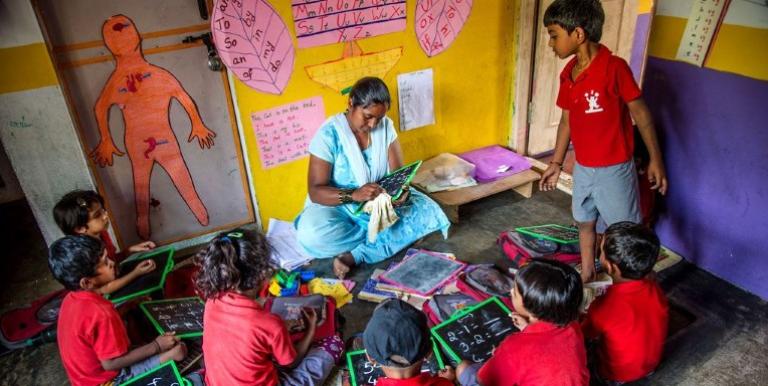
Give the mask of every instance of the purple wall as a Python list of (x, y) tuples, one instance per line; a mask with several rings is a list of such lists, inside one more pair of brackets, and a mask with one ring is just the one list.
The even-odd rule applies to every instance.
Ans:
[(656, 229), (664, 244), (706, 270), (768, 300), (768, 82), (693, 66), (685, 63), (649, 57), (646, 70), (644, 96), (653, 114), (660, 136), (670, 184), (670, 188)]

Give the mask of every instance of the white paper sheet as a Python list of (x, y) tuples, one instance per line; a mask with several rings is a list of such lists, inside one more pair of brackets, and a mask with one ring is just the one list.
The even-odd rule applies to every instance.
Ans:
[(400, 116), (400, 130), (403, 131), (434, 124), (435, 123), (434, 104), (434, 96), (433, 73), (433, 69), (427, 69), (414, 72), (397, 75)]
[(312, 258), (304, 255), (302, 250), (298, 244), (296, 232), (292, 223), (270, 218), (266, 236), (272, 247), (272, 253), (271, 258), (277, 265), (286, 270), (291, 271), (311, 261)]

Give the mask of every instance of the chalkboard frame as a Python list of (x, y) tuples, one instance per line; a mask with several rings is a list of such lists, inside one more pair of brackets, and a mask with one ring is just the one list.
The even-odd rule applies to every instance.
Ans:
[[(204, 306), (205, 302), (199, 297), (194, 296), (194, 297), (177, 298), (156, 300), (143, 302), (138, 305), (148, 319), (158, 332), (160, 334), (164, 334), (171, 331), (166, 331), (163, 327), (154, 317), (151, 312), (148, 308), (148, 305), (160, 303), (178, 302), (184, 300), (196, 300)], [(176, 334), (177, 337), (182, 338), (188, 338), (199, 337), (203, 335), (203, 331), (198, 332), (192, 332), (180, 334)]]
[[(409, 168), (413, 168), (395, 195), (391, 195), (393, 201), (399, 199), (403, 192), (403, 186), (409, 185), (412, 180), (415, 176), (422, 163), (422, 159), (414, 162), (407, 165), (401, 167), (396, 170), (389, 173), (376, 182), (379, 183), (383, 180), (391, 176), (399, 173)], [(361, 203), (355, 213), (356, 214), (362, 213), (365, 203)]]
[(174, 361), (169, 361), (148, 371), (131, 378), (124, 383), (121, 383), (121, 385), (128, 385), (135, 384), (146, 377), (146, 376), (151, 374), (166, 367), (170, 366), (174, 375), (180, 386), (192, 386), (192, 383), (181, 375)]
[[(440, 288), (456, 277), (467, 267), (467, 263), (449, 257), (443, 253), (423, 249), (411, 248), (406, 253), (405, 258), (387, 270), (379, 276), (379, 281), (396, 287), (401, 288), (405, 291), (414, 293), (420, 296), (429, 297)], [(449, 276), (446, 277), (426, 291), (421, 291), (407, 286), (389, 277), (393, 274), (407, 266), (411, 260), (422, 254), (438, 259), (442, 259), (457, 265)]]
[[(347, 362), (347, 368), (349, 371), (350, 375), (349, 379), (352, 386), (363, 386), (357, 384), (357, 381), (354, 366), (354, 362), (353, 357), (357, 355), (366, 354), (366, 349), (354, 350), (356, 351), (347, 352), (346, 356)], [(434, 339), (430, 339), (432, 347), (432, 351), (437, 363), (439, 369), (445, 369), (445, 363), (435, 340)]]
[[(544, 225), (533, 226), (525, 227), (519, 227), (515, 228), (515, 231), (540, 239), (544, 239), (552, 241), (563, 244), (570, 244), (579, 242), (578, 236), (578, 232), (577, 228), (564, 226), (557, 224), (546, 224)], [(576, 230), (576, 234), (575, 238), (571, 239), (565, 239), (548, 235), (536, 231), (543, 229), (550, 229), (553, 228), (560, 230)]]
[(456, 312), (447, 320), (434, 327), (430, 330), (435, 339), (439, 341), (442, 346), (452, 359), (454, 359), (457, 363), (462, 361), (462, 359), (441, 336), (438, 332), (440, 329), (452, 323), (470, 313), (491, 303), (495, 303), (504, 311), (508, 314), (511, 314), (511, 310), (497, 297), (493, 296), (475, 305), (460, 310)]
[(124, 295), (118, 298), (114, 298), (110, 295), (105, 296), (112, 302), (116, 304), (157, 291), (163, 289), (168, 273), (173, 269), (174, 263), (173, 257), (175, 252), (175, 248), (169, 247), (171, 248), (165, 248), (145, 254), (137, 258), (124, 261), (121, 264), (131, 263), (148, 259), (163, 254), (167, 254), (168, 256), (166, 263), (164, 267), (156, 267), (156, 269), (162, 269), (161, 278), (160, 283), (151, 287), (142, 289), (142, 290)]

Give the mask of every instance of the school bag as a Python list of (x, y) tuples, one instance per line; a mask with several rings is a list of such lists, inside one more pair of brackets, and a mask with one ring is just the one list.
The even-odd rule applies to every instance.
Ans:
[(501, 232), (496, 242), (500, 247), (505, 255), (510, 259), (513, 266), (518, 269), (534, 258), (548, 258), (557, 260), (571, 265), (580, 263), (581, 260), (579, 247), (578, 243), (558, 243), (550, 240), (537, 238), (513, 230)]
[[(268, 299), (265, 305), (265, 309), (284, 318), (286, 314), (297, 314), (301, 310), (291, 303), (296, 303), (294, 299), (300, 299), (303, 307), (321, 308), (323, 303), (325, 306), (324, 310), (318, 313), (318, 323), (315, 331), (314, 342), (335, 335), (337, 330), (338, 315), (335, 302), (333, 298), (317, 294), (313, 295), (289, 297), (272, 297)], [(302, 331), (291, 333), (291, 340), (295, 342), (303, 338), (306, 333)]]
[(422, 310), (426, 315), (429, 321), (433, 325), (437, 325), (448, 319), (457, 311), (476, 304), (479, 302), (470, 296), (462, 293), (455, 293), (453, 294), (436, 294), (424, 304)]
[(28, 306), (10, 310), (0, 315), (0, 356), (16, 349), (34, 346), (42, 343), (56, 341), (56, 323), (63, 298), (70, 291), (62, 289), (50, 293), (34, 301)]
[(493, 296), (497, 296), (505, 305), (512, 309), (511, 290), (514, 285), (514, 280), (492, 264), (476, 264), (467, 268), (464, 273), (457, 278), (456, 282), (456, 286), (462, 293), (471, 297), (479, 302), (487, 299)]

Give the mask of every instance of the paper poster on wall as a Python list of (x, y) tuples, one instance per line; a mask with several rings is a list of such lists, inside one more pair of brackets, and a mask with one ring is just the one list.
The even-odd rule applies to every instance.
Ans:
[(401, 57), (403, 48), (399, 47), (383, 51), (364, 53), (356, 41), (346, 43), (341, 59), (305, 67), (308, 77), (314, 81), (339, 92), (351, 86), (359, 79), (366, 76), (372, 76), (383, 78), (391, 70)]
[(258, 145), (263, 168), (266, 169), (304, 157), (308, 154), (308, 145), (316, 131), (325, 119), (325, 112), (322, 97), (318, 96), (269, 109), (252, 113), (251, 118)]
[(434, 106), (433, 69), (424, 70), (398, 75), (397, 79), (398, 85), (398, 94), (400, 117), (400, 130), (403, 131), (434, 124), (435, 123)]
[(448, 48), (458, 35), (466, 22), (471, 12), (472, 6), (472, 0), (419, 0), (416, 6), (415, 15), (415, 28), (417, 39), (423, 51), (430, 57), (438, 54)]
[(400, 0), (382, 1), (378, 0), (292, 0), (292, 13), (299, 48), (304, 48), (350, 41), (404, 30), (406, 26), (406, 0)]
[(233, 72), (243, 83), (256, 90), (272, 94), (281, 94), (289, 80), (293, 69), (295, 52), (290, 34), (283, 20), (266, 0), (220, 0), (216, 2), (211, 20), (211, 28), (216, 48), (221, 58), (229, 70)]
[(705, 60), (714, 38), (724, 16), (730, 0), (695, 0), (692, 5), (684, 33), (679, 45), (676, 59), (700, 66), (702, 66)]

